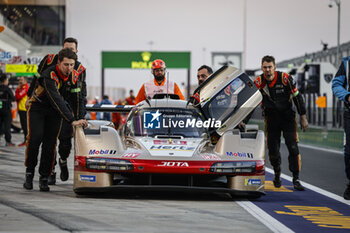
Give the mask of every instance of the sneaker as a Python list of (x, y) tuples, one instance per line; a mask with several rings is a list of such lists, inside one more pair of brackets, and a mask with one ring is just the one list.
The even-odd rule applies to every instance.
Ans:
[(67, 160), (65, 160), (59, 159), (59, 164), (61, 172), (60, 175), (60, 179), (63, 181), (67, 181), (69, 177), (69, 173), (67, 165)]
[(56, 172), (52, 172), (48, 179), (48, 185), (55, 185), (56, 183)]
[(18, 147), (25, 146), (26, 146), (26, 141), (25, 141), (17, 146), (20, 146)]
[(299, 180), (294, 180), (293, 178), (293, 181), (294, 189), (298, 191), (304, 191), (305, 189), (301, 184)]
[(13, 147), (15, 146), (16, 145), (11, 142), (6, 142), (5, 146), (12, 147)]
[(350, 200), (350, 181), (349, 184), (347, 186), (346, 190), (344, 192), (343, 196), (345, 200)]
[(28, 190), (32, 190), (33, 188), (33, 180), (34, 174), (32, 173), (26, 173), (25, 178), (25, 183), (23, 185), (24, 188)]
[(275, 177), (273, 181), (274, 187), (279, 188), (281, 187), (281, 181), (280, 177), (276, 176)]
[(50, 189), (48, 185), (48, 177), (43, 177), (41, 176), (39, 180), (39, 185), (40, 191), (46, 192), (50, 191)]

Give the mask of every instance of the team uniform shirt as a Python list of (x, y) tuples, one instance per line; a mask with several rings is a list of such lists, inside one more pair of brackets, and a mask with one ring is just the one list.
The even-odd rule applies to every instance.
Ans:
[(0, 85), (0, 111), (6, 111), (10, 110), (12, 105), (11, 102), (15, 100), (15, 98), (11, 89), (6, 85), (2, 85), (4, 84)]
[(72, 73), (65, 77), (60, 71), (57, 65), (49, 68), (44, 71), (41, 76), (37, 79), (38, 84), (34, 91), (33, 95), (31, 99), (32, 106), (43, 108), (52, 108), (59, 112), (63, 119), (70, 123), (74, 121), (75, 119), (69, 106), (66, 103), (64, 97), (67, 93), (67, 82)]
[(136, 96), (135, 103), (136, 104), (144, 100), (148, 97), (152, 98), (156, 94), (175, 94), (179, 96), (180, 100), (184, 100), (184, 97), (176, 83), (172, 81), (166, 81), (166, 78), (164, 78), (163, 82), (159, 84), (155, 79), (149, 81), (143, 84), (143, 85), (139, 91), (138, 95)]
[(292, 98), (299, 114), (302, 115), (306, 114), (306, 110), (304, 101), (297, 88), (295, 82), (292, 77), (288, 74), (283, 72), (275, 71), (275, 75), (274, 79), (270, 82), (266, 80), (263, 74), (257, 77), (254, 82), (263, 95), (262, 105), (265, 113), (272, 111), (282, 112), (292, 108)]
[[(86, 70), (84, 66), (80, 62), (76, 61), (75, 64), (74, 69), (67, 82), (67, 86), (65, 88), (65, 93), (64, 97), (67, 102), (71, 107), (74, 114), (74, 118), (77, 120), (85, 118), (86, 113), (86, 109), (85, 107), (87, 102), (86, 97), (87, 93), (86, 88)], [(43, 58), (38, 67), (38, 73), (41, 74), (47, 69), (54, 66), (58, 63), (58, 54), (48, 54)], [(30, 87), (27, 93), (28, 96), (31, 96), (36, 85), (36, 78), (34, 78)]]
[(15, 93), (15, 97), (17, 102), (17, 106), (19, 111), (26, 111), (25, 104), (25, 103), (27, 99), (27, 94), (29, 87), (30, 86), (26, 83), (16, 89)]
[(135, 105), (135, 97), (133, 97), (129, 96), (129, 97), (125, 99), (126, 103), (129, 105)]

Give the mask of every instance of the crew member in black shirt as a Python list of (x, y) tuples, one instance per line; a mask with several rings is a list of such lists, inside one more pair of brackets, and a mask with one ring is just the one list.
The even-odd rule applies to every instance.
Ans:
[(38, 79), (36, 87), (31, 98), (27, 113), (28, 123), (28, 129), (26, 153), (25, 159), (26, 173), (26, 179), (24, 184), (24, 188), (29, 189), (33, 189), (33, 183), (34, 171), (37, 164), (37, 160), (40, 144), (42, 144), (41, 156), (39, 170), (40, 177), (39, 182), (40, 191), (49, 191), (48, 182), (48, 178), (52, 170), (57, 138), (61, 123), (61, 118), (73, 126), (81, 125), (86, 127), (87, 123), (85, 119), (75, 120), (71, 110), (65, 101), (64, 95), (66, 95), (67, 81), (71, 75), (77, 58), (76, 54), (70, 49), (66, 48), (61, 50), (58, 55), (58, 61), (57, 65), (46, 69)]
[(11, 141), (11, 124), (12, 120), (11, 107), (12, 106), (11, 102), (15, 100), (15, 98), (12, 91), (8, 86), (8, 80), (6, 74), (2, 73), (0, 75), (0, 127), (2, 127), (4, 135), (5, 135), (6, 146), (14, 146), (14, 145)]
[[(66, 90), (65, 100), (67, 101), (73, 112), (74, 118), (77, 120), (85, 118), (86, 112), (85, 107), (87, 102), (86, 97), (86, 70), (84, 66), (78, 61), (76, 61), (72, 75), (70, 76), (70, 80), (67, 81), (68, 86)], [(59, 146), (58, 152), (60, 156), (59, 165), (61, 170), (60, 177), (62, 181), (68, 180), (69, 174), (67, 164), (67, 159), (69, 156), (72, 146), (71, 140), (73, 135), (73, 131), (71, 125), (64, 121), (63, 121), (59, 136)], [(58, 54), (48, 54), (43, 58), (38, 67), (38, 73), (40, 74), (48, 68), (57, 64), (58, 58)], [(63, 48), (68, 48), (77, 53), (78, 42), (76, 38), (69, 37), (64, 40), (63, 44)], [(54, 185), (56, 182), (56, 174), (54, 167), (48, 181), (49, 185)], [(36, 79), (34, 78), (30, 87), (27, 94), (28, 96), (32, 95), (34, 87), (36, 86)], [(57, 163), (55, 158), (55, 165)]]
[(262, 106), (265, 119), (265, 126), (269, 158), (270, 162), (273, 167), (275, 175), (273, 182), (275, 187), (281, 187), (281, 181), (280, 177), (281, 173), (280, 163), (281, 165), (280, 145), (281, 131), (285, 139), (285, 143), (289, 152), (289, 169), (293, 175), (293, 181), (294, 189), (300, 191), (304, 190), (304, 189), (299, 180), (299, 172), (301, 168), (301, 158), (297, 143), (298, 142), (296, 116), (295, 112), (292, 107), (292, 98), (300, 117), (300, 123), (301, 129), (305, 131), (308, 127), (308, 123), (306, 117), (306, 110), (304, 101), (296, 86), (296, 84), (292, 77), (287, 73), (276, 71), (275, 59), (271, 56), (266, 56), (262, 58), (262, 64), (261, 68), (263, 73), (255, 79), (255, 83), (263, 95)]

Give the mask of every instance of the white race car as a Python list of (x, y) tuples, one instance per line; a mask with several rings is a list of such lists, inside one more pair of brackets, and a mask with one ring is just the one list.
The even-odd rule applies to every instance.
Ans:
[(95, 111), (130, 111), (125, 125), (120, 135), (114, 128), (112, 122), (91, 120), (89, 126), (85, 129), (78, 127), (75, 132), (74, 191), (78, 194), (97, 192), (140, 189), (151, 190), (181, 190), (223, 192), (239, 195), (249, 195), (253, 197), (259, 197), (264, 194), (265, 168), (265, 150), (264, 133), (255, 126), (246, 125), (245, 130), (236, 129), (238, 124), (252, 112), (262, 99), (261, 95), (251, 79), (244, 73), (234, 67), (224, 66), (208, 78), (196, 91), (200, 96), (200, 103), (195, 106), (189, 102), (168, 98), (159, 99), (160, 95), (156, 99), (146, 100), (135, 106), (104, 106), (88, 109)]

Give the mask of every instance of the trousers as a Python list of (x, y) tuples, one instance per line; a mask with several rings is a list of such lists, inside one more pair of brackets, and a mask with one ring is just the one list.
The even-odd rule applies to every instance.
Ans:
[(38, 161), (38, 157), (40, 145), (41, 145), (41, 153), (39, 169), (39, 174), (44, 177), (48, 177), (52, 171), (55, 153), (58, 134), (60, 130), (61, 122), (61, 118), (59, 114), (51, 107), (46, 106), (42, 106), (39, 104), (33, 103), (29, 108), (27, 112), (27, 129), (28, 127), (27, 143), (25, 159), (25, 165), (27, 168), (27, 172), (33, 172), (33, 174)]
[(281, 157), (280, 150), (281, 136), (282, 132), (289, 154), (288, 158), (289, 164), (289, 170), (293, 173), (293, 177), (297, 179), (299, 172), (301, 168), (301, 158), (297, 144), (298, 140), (297, 129), (296, 116), (294, 110), (289, 110), (282, 112), (274, 111), (270, 111), (265, 114), (265, 132), (267, 140), (268, 152), (270, 162), (273, 167), (275, 171), (280, 171)]

